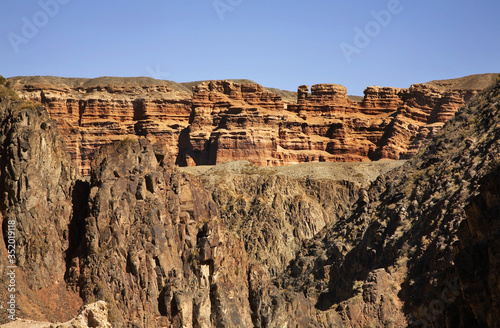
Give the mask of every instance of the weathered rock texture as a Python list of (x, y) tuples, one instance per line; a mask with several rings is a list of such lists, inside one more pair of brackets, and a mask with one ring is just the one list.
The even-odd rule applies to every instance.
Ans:
[[(439, 131), (437, 136), (404, 165), (378, 177), (369, 187), (355, 182), (374, 179), (330, 179), (276, 174), (272, 169), (244, 165), (239, 174), (222, 168), (197, 178), (174, 167), (175, 156), (168, 154), (168, 145), (152, 142), (143, 137), (130, 137), (99, 148), (91, 164), (90, 181), (81, 180), (70, 161), (54, 123), (43, 108), (19, 101), (0, 85), (1, 151), (1, 212), (3, 245), (0, 249), (2, 277), (1, 299), (7, 299), (6, 278), (9, 221), (15, 221), (18, 273), (16, 282), (19, 317), (62, 323), (74, 317), (80, 304), (104, 300), (109, 306), (108, 320), (115, 327), (401, 327), (497, 327), (500, 320), (499, 255), (500, 86), (499, 82), (477, 96)], [(259, 96), (241, 95), (244, 107), (271, 112), (278, 110), (265, 104), (273, 96), (261, 89), (251, 92)], [(315, 97), (322, 98), (333, 92), (343, 98), (342, 87), (320, 87)], [(236, 91), (226, 91), (232, 97), (245, 90), (235, 86)], [(8, 321), (4, 307), (0, 313), (1, 323)], [(220, 97), (218, 92), (207, 97)]]
[[(108, 301), (109, 319), (115, 327), (181, 327), (202, 326), (251, 327), (251, 314), (248, 298), (248, 260), (241, 240), (222, 226), (215, 206), (199, 181), (175, 172), (173, 160), (162, 143), (153, 145), (146, 139), (126, 139), (102, 148), (95, 157), (90, 183), (78, 179), (76, 167), (71, 163), (55, 124), (44, 109), (9, 98), (2, 98), (0, 104), (2, 133), (0, 159), (2, 163), (1, 179), (3, 244), (1, 248), (2, 300), (7, 300), (11, 292), (6, 292), (9, 281), (7, 263), (8, 230), (13, 230), (16, 249), (16, 282), (17, 317), (61, 322), (73, 317), (81, 302)], [(9, 320), (4, 306), (0, 318), (4, 323)], [(10, 221), (15, 222), (14, 230), (8, 227)]]
[[(310, 239), (349, 206), (356, 198), (359, 185), (353, 182), (304, 180), (285, 176), (258, 177), (260, 169), (254, 166), (227, 188), (207, 192), (199, 178), (177, 172), (173, 165), (174, 158), (161, 143), (153, 144), (145, 138), (128, 138), (100, 148), (93, 161), (89, 182), (80, 180), (68, 157), (54, 122), (48, 118), (47, 112), (30, 104), (2, 99), (2, 159), (4, 169), (1, 173), (4, 199), (2, 214), (4, 235), (8, 229), (6, 224), (16, 210), (16, 229), (17, 263), (19, 267), (18, 286), (19, 317), (62, 322), (75, 314), (79, 304), (105, 300), (109, 307), (109, 321), (116, 327), (248, 327), (261, 320), (250, 303), (250, 285), (261, 284), (261, 275), (254, 277), (256, 271), (270, 279), (281, 274), (304, 240)], [(220, 208), (231, 205), (232, 198), (250, 185), (241, 203), (220, 218), (215, 199)], [(261, 220), (262, 224), (249, 229), (247, 216)], [(290, 191), (277, 198), (273, 195), (284, 189)], [(241, 211), (240, 225), (233, 214)], [(283, 214), (273, 205), (287, 207)], [(6, 259), (6, 249), (1, 247), (2, 256)], [(24, 180), (11, 173), (19, 171)], [(2, 322), (9, 321), (2, 311)], [(31, 211), (31, 202), (38, 211)], [(28, 180), (20, 186), (18, 181)]]
[(174, 83), (146, 78), (114, 78), (78, 79), (46, 77), (9, 78), (10, 87), (18, 91), (22, 98), (41, 103), (45, 106), (50, 114), (58, 123), (72, 159), (77, 162), (83, 174), (87, 176), (90, 171), (90, 162), (94, 153), (100, 146), (122, 138), (128, 135), (146, 135), (153, 141), (160, 139), (167, 145), (172, 152), (176, 153), (179, 134), (188, 124), (189, 117), (191, 110), (190, 91)]
[(1, 326), (7, 328), (112, 328), (112, 327), (108, 320), (108, 307), (105, 301), (99, 301), (84, 306), (80, 309), (78, 314), (75, 318), (64, 323), (53, 323), (35, 321), (31, 320), (20, 319)]
[(201, 164), (214, 164), (239, 159), (246, 159), (259, 165), (269, 166), (316, 161), (365, 161), (384, 158), (395, 159), (409, 158), (436, 133), (449, 118), (475, 94), (490, 83), (493, 75), (478, 77), (483, 83), (460, 84), (463, 89), (455, 89), (453, 83), (438, 86), (423, 84), (414, 85), (407, 89), (370, 87), (365, 90), (365, 98), (359, 103), (348, 98), (345, 87), (333, 84), (319, 84), (311, 87), (299, 86), (297, 104), (282, 105), (279, 97), (274, 96), (264, 88), (254, 84), (239, 84), (228, 81), (216, 81), (204, 82), (193, 89), (193, 109), (190, 120), (190, 125), (182, 136), (178, 163), (182, 165)]
[(267, 277), (252, 284), (251, 301), (254, 311), (261, 313), (260, 326), (281, 326), (299, 323), (301, 327), (329, 327), (333, 325), (352, 327), (382, 326), (447, 327), (498, 327), (498, 274), (499, 208), (498, 180), (500, 157), (500, 126), (498, 118), (500, 113), (500, 83), (475, 99), (441, 130), (438, 137), (405, 165), (378, 179), (367, 192), (361, 195), (352, 211), (308, 241), (289, 267), (287, 273), (269, 283)]
[[(250, 81), (207, 81), (199, 84), (193, 83), (180, 84), (146, 78), (120, 78), (72, 79), (49, 77), (26, 77), (10, 78), (8, 82), (23, 98), (44, 104), (52, 117), (58, 122), (71, 156), (77, 163), (83, 175), (89, 175), (91, 158), (98, 147), (129, 135), (144, 135), (153, 142), (162, 141), (175, 156), (178, 165), (214, 164), (235, 160), (245, 159), (259, 165), (270, 166), (316, 161), (365, 161), (384, 158), (395, 159), (408, 159), (437, 132), (448, 119), (478, 91), (486, 87), (494, 79), (495, 73), (459, 79), (412, 85), (409, 89), (367, 87), (362, 102), (352, 101), (343, 85), (323, 84), (299, 87), (295, 104), (289, 101), (290, 94), (274, 89), (267, 89)], [(281, 95), (287, 98), (285, 103)]]
[(69, 279), (79, 286), (82, 297), (85, 301), (104, 299), (110, 306), (110, 319), (116, 327), (128, 326), (141, 327), (206, 327), (210, 326), (239, 327), (251, 326), (247, 279), (248, 263), (242, 242), (222, 226), (214, 205), (197, 179), (186, 177), (174, 171), (172, 159), (163, 146), (150, 144), (146, 139), (134, 140), (130, 139), (101, 148), (94, 161), (91, 173), (89, 208), (90, 216), (85, 219), (85, 234), (82, 247), (85, 251), (72, 260)]
[[(9, 249), (14, 251), (15, 257), (11, 257), (12, 263), (7, 263), (7, 248), (2, 247), (0, 265), (2, 287), (0, 292), (3, 302), (8, 299), (7, 287), (10, 280), (5, 274), (10, 271), (7, 266), (17, 264), (15, 289), (25, 291), (18, 296), (18, 313), (35, 317), (39, 311), (44, 311), (49, 319), (58, 318), (65, 321), (71, 317), (81, 304), (80, 300), (72, 293), (66, 291), (64, 280), (66, 268), (65, 252), (69, 248), (70, 236), (68, 228), (73, 216), (72, 192), (78, 169), (70, 160), (58, 132), (57, 124), (42, 107), (18, 101), (13, 97), (0, 97), (0, 214), (6, 247), (8, 238), (12, 236), (15, 241)], [(10, 231), (15, 235), (8, 235), (10, 221), (12, 223)], [(0, 85), (0, 93), (5, 90)]]
[[(300, 165), (291, 170), (286, 167), (262, 168), (245, 161), (221, 164), (211, 168), (189, 167), (181, 170), (201, 175), (204, 184), (218, 208), (223, 222), (229, 229), (236, 232), (243, 240), (250, 260), (270, 277), (280, 276), (306, 240), (313, 238), (321, 229), (335, 222), (344, 214), (350, 210), (350, 206), (357, 200), (360, 192), (378, 175), (402, 164), (396, 161), (361, 163), (310, 163), (315, 165)], [(322, 172), (313, 172), (316, 167)]]

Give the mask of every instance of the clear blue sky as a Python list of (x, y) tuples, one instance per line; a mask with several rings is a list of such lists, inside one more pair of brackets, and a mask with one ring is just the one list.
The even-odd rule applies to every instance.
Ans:
[(500, 72), (500, 2), (496, 0), (329, 0), (147, 0), (143, 1), (85, 0), (2, 1), (0, 8), (0, 74), (8, 77), (20, 75), (52, 75), (70, 77), (127, 76), (150, 76), (181, 82), (210, 79), (247, 78), (266, 86), (295, 91), (300, 84), (335, 83), (346, 85), (350, 94), (360, 94), (369, 85), (407, 87), (412, 83), (463, 76), (477, 73)]

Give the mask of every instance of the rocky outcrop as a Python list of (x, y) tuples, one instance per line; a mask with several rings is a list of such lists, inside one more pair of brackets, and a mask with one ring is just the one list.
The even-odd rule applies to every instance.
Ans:
[(90, 216), (85, 219), (85, 232), (79, 256), (71, 260), (69, 280), (79, 287), (82, 298), (87, 302), (102, 299), (108, 302), (110, 309), (110, 319), (115, 327), (206, 327), (210, 326), (241, 327), (251, 326), (251, 322), (246, 275), (248, 268), (248, 260), (241, 240), (224, 228), (220, 221), (217, 210), (198, 180), (175, 172), (172, 159), (163, 145), (151, 145), (146, 139), (128, 139), (118, 143), (103, 147), (98, 153), (92, 166), (89, 205)]
[(145, 78), (68, 79), (51, 77), (10, 78), (8, 82), (22, 97), (45, 105), (51, 116), (58, 122), (72, 159), (76, 161), (83, 175), (89, 175), (91, 157), (100, 146), (131, 135), (145, 136), (153, 142), (162, 141), (171, 153), (177, 156), (176, 163), (180, 165), (214, 164), (243, 159), (262, 166), (271, 166), (319, 161), (365, 161), (383, 159), (407, 159), (412, 157), (470, 98), (489, 83), (493, 74), (453, 80), (412, 85), (409, 89), (382, 87), (368, 87), (361, 102), (351, 100), (344, 86), (333, 84), (321, 84), (298, 87), (296, 103), (289, 102), (290, 95), (278, 90), (273, 90), (287, 97), (286, 103), (280, 95), (250, 81), (212, 81), (182, 84)]
[[(37, 320), (39, 312), (46, 312), (46, 319), (68, 320), (82, 303), (74, 294), (66, 290), (64, 280), (66, 265), (65, 253), (70, 246), (71, 233), (68, 228), (74, 216), (72, 195), (75, 189), (74, 182), (77, 176), (77, 168), (70, 160), (58, 132), (57, 124), (42, 107), (29, 103), (21, 102), (11, 97), (0, 97), (0, 206), (4, 246), (1, 250), (0, 270), (2, 286), (0, 293), (3, 301), (9, 296), (8, 287), (11, 280), (16, 281), (15, 286), (9, 286), (23, 292), (18, 294), (18, 314), (31, 315)], [(65, 306), (58, 310), (61, 304)]]
[[(500, 83), (475, 99), (441, 130), (437, 138), (404, 166), (378, 178), (368, 191), (360, 196), (352, 211), (308, 241), (283, 276), (267, 282), (261, 282), (251, 291), (252, 303), (267, 326), (280, 326), (300, 322), (300, 326), (328, 327), (332, 325), (355, 327), (377, 326), (452, 327), (496, 327), (498, 320), (498, 261), (495, 255), (498, 247), (498, 161), (500, 157), (498, 116), (500, 97)], [(309, 318), (306, 323), (302, 315), (295, 314), (294, 308), (300, 308)]]
[(7, 328), (112, 328), (112, 327), (108, 320), (108, 310), (107, 303), (103, 301), (98, 301), (98, 302), (86, 305), (81, 308), (78, 315), (70, 321), (63, 323), (54, 323), (33, 321), (33, 320), (20, 319), (1, 326)]
[[(68, 248), (68, 236), (63, 235), (71, 220), (72, 212), (71, 194), (73, 181), (76, 175), (76, 169), (67, 156), (62, 142), (58, 137), (56, 122), (50, 120), (43, 108), (23, 108), (8, 106), (9, 110), (3, 110), (1, 150), (2, 154), (1, 191), (4, 220), (16, 222), (17, 237), (16, 242), (17, 265), (24, 270), (35, 273), (27, 277), (30, 287), (46, 287), (48, 283), (58, 283), (63, 280), (65, 263), (62, 252)], [(39, 239), (43, 234), (47, 242)], [(54, 222), (53, 217), (59, 219)]]
[[(352, 169), (353, 174), (343, 177), (315, 174), (306, 166), (296, 167), (293, 173), (278, 169), (258, 167), (247, 162), (232, 162), (218, 165), (201, 174), (204, 186), (210, 193), (221, 215), (222, 222), (232, 231), (236, 232), (244, 242), (246, 251), (251, 261), (259, 264), (262, 271), (272, 278), (281, 275), (306, 240), (313, 238), (324, 227), (333, 223), (350, 209), (353, 202), (357, 200), (358, 194), (370, 183), (359, 178), (368, 178), (366, 172), (372, 172), (376, 178), (379, 170), (384, 172), (402, 164), (396, 162), (350, 165), (343, 163), (328, 163), (345, 165), (330, 165), (331, 169), (341, 173)], [(324, 172), (329, 170), (325, 165), (318, 168)], [(306, 179), (299, 174), (303, 171), (308, 173)], [(183, 171), (197, 173), (186, 167)]]
[(403, 101), (401, 96), (404, 91), (398, 88), (372, 86), (365, 89), (364, 92), (365, 95), (362, 102), (360, 104), (360, 110), (363, 114), (372, 115), (377, 115), (385, 112), (392, 113), (396, 107), (396, 109), (403, 105)]
[(465, 209), (466, 219), (461, 224), (459, 230), (459, 239), (454, 248), (454, 259), (459, 281), (462, 288), (464, 302), (463, 307), (470, 311), (468, 321), (477, 321), (480, 326), (495, 327), (500, 321), (500, 297), (500, 278), (499, 274), (500, 270), (500, 224), (499, 216), (500, 210), (500, 171), (497, 162), (493, 164), (493, 171), (485, 176), (480, 183), (480, 188), (477, 195)]
[(58, 122), (61, 133), (65, 139), (71, 158), (78, 164), (83, 175), (88, 175), (90, 171), (90, 163), (93, 155), (100, 146), (125, 137), (129, 135), (146, 135), (153, 141), (160, 139), (166, 144), (172, 153), (177, 153), (179, 133), (187, 126), (191, 109), (191, 96), (189, 91), (174, 83), (146, 78), (114, 78), (78, 79), (46, 77), (9, 78), (9, 85), (18, 92), (22, 98), (40, 103), (46, 107), (52, 118)]
[(106, 302), (102, 301), (99, 301), (94, 303), (85, 305), (79, 310), (79, 314), (73, 319), (65, 323), (59, 324), (54, 324), (49, 327), (51, 328), (85, 328), (89, 327), (100, 328), (112, 328), (112, 326), (108, 320), (108, 307)]
[[(261, 165), (267, 165), (267, 159), (271, 157), (271, 153), (275, 146), (273, 138), (278, 121), (283, 111), (283, 104), (280, 97), (255, 84), (237, 84), (226, 81), (218, 81), (214, 82), (206, 82), (193, 88), (193, 108), (190, 120), (190, 125), (182, 136), (181, 142), (182, 146), (178, 156), (178, 164), (185, 165), (192, 161), (196, 164), (213, 164), (243, 158)], [(262, 112), (268, 113), (272, 117), (262, 118)], [(268, 126), (261, 126), (265, 118), (268, 122)]]

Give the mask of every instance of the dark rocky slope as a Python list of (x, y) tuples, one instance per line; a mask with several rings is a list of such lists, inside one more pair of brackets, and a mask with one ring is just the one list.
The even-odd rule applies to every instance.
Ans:
[(85, 234), (82, 246), (83, 251), (70, 267), (71, 279), (80, 289), (81, 296), (86, 302), (102, 299), (108, 302), (110, 309), (110, 319), (116, 327), (209, 326), (215, 323), (229, 327), (248, 327), (251, 323), (248, 301), (248, 288), (245, 276), (248, 269), (248, 263), (241, 241), (228, 231), (221, 223), (215, 206), (197, 179), (186, 177), (174, 170), (172, 159), (161, 145), (152, 145), (145, 139), (126, 139), (122, 142), (101, 148), (94, 160), (90, 184), (89, 215), (85, 220)]
[[(65, 253), (70, 245), (71, 232), (68, 228), (73, 218), (72, 194), (77, 173), (76, 166), (71, 162), (59, 135), (56, 122), (51, 120), (43, 107), (37, 107), (33, 104), (19, 101), (14, 93), (0, 85), (0, 186), (0, 207), (2, 223), (3, 239), (1, 250), (0, 272), (7, 272), (7, 254), (9, 223), (15, 236), (15, 249), (11, 247), (17, 257), (16, 282), (18, 312), (36, 318), (42, 311), (47, 319), (64, 321), (70, 318), (82, 303), (76, 295), (66, 291), (64, 279), (66, 268)], [(9, 277), (2, 274), (2, 287), (0, 293), (3, 302), (11, 294), (7, 292)], [(6, 315), (3, 310), (0, 317), (5, 319)]]
[(367, 163), (312, 163), (286, 167), (259, 167), (244, 161), (240, 161), (211, 166), (181, 168), (182, 171), (201, 175), (204, 186), (210, 192), (225, 225), (240, 236), (245, 244), (245, 248), (252, 262), (258, 265), (272, 277), (280, 276), (303, 245), (303, 242), (312, 238), (326, 226), (332, 224), (349, 211), (351, 206), (358, 198), (360, 192), (379, 175), (401, 165), (404, 161), (391, 161)]
[[(499, 322), (498, 255), (498, 209), (499, 203), (498, 180), (500, 157), (500, 82), (475, 99), (444, 127), (437, 138), (408, 163), (387, 175), (379, 177), (365, 195), (361, 196), (352, 212), (313, 238), (301, 251), (283, 276), (252, 291), (252, 304), (260, 314), (258, 325), (272, 327), (300, 322), (299, 326), (329, 327), (333, 325), (352, 327), (382, 326), (449, 327), (497, 327)], [(303, 309), (305, 316), (289, 309)]]

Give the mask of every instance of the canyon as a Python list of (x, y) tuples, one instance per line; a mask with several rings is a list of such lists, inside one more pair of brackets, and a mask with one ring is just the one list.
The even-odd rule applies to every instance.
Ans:
[[(331, 84), (299, 87), (296, 102), (287, 94), (245, 81), (209, 81), (184, 85), (144, 78), (103, 78), (96, 80), (37, 77), (9, 78), (0, 88), (0, 208), (4, 244), (0, 248), (1, 300), (7, 300), (7, 222), (15, 222), (17, 317), (40, 322), (14, 321), (20, 327), (68, 326), (97, 327), (466, 327), (496, 327), (500, 321), (499, 215), (500, 211), (500, 80), (495, 74), (412, 85), (409, 89), (368, 87), (362, 101), (353, 100), (342, 86)], [(0, 323), (10, 322), (4, 309), (0, 309)]]
[(21, 77), (9, 78), (7, 83), (23, 99), (44, 105), (52, 118), (57, 121), (72, 160), (76, 162), (82, 175), (89, 176), (92, 157), (99, 147), (127, 136), (144, 136), (153, 143), (161, 141), (176, 158), (177, 166), (210, 165), (237, 160), (246, 160), (261, 166), (275, 166), (308, 162), (344, 162), (410, 158), (437, 133), (444, 123), (452, 117), (456, 111), (495, 79), (496, 74), (485, 74), (413, 85), (406, 89), (386, 87), (368, 87), (362, 100), (347, 96), (346, 87), (334, 84), (318, 84), (311, 87), (299, 85), (297, 93), (265, 88), (249, 80), (228, 80), (181, 83), (143, 78), (110, 78), (83, 79), (50, 77)]

